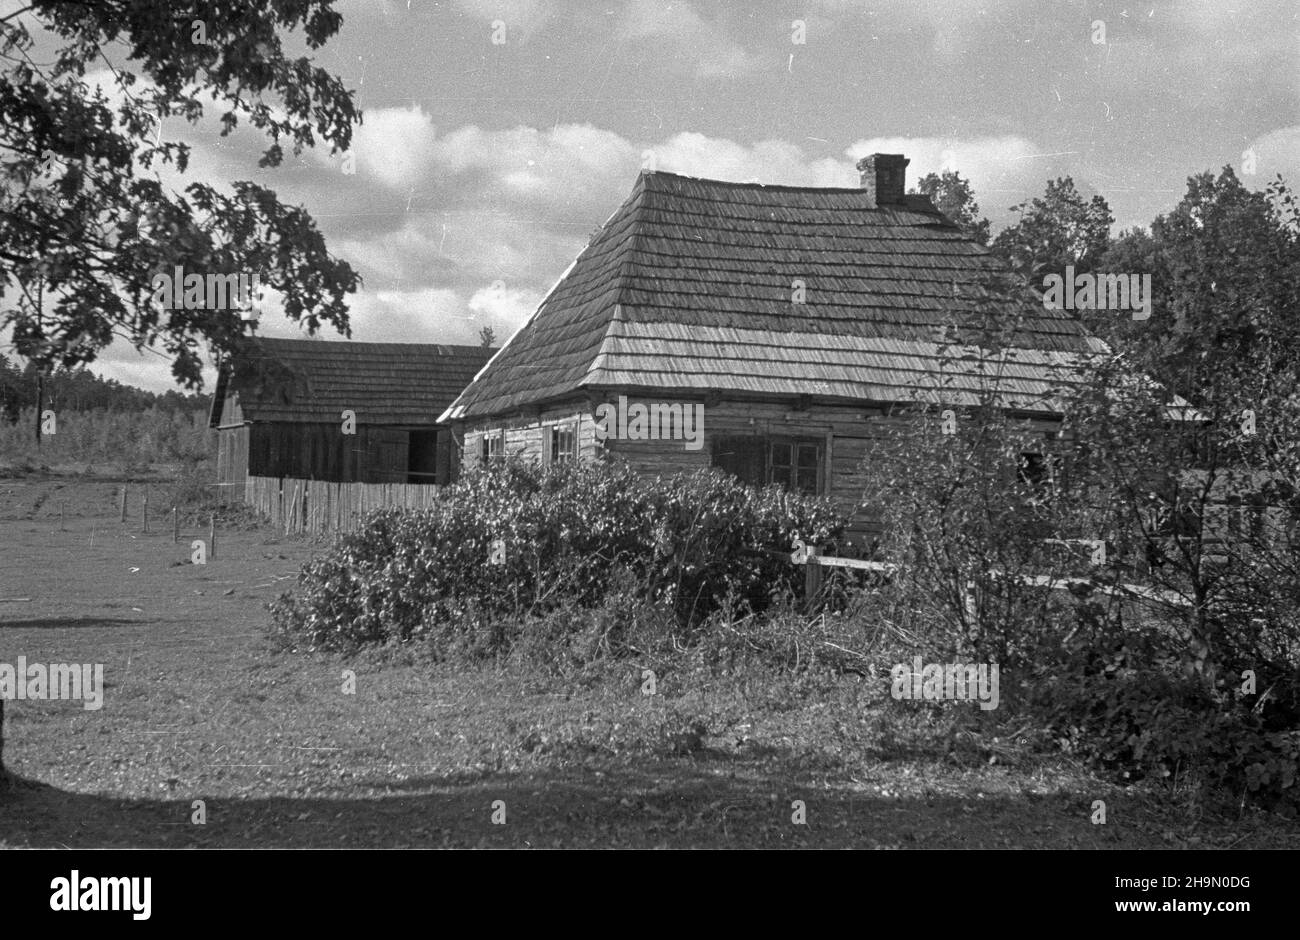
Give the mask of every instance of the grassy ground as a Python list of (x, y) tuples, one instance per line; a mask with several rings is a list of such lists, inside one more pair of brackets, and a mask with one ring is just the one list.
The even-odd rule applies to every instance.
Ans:
[[(5, 760), (19, 782), (0, 794), (0, 846), (170, 846), (837, 847), (1279, 847), (1300, 845), (1298, 827), (1275, 816), (1247, 812), (1239, 818), (1199, 818), (1157, 790), (1114, 787), (1065, 760), (996, 741), (952, 736), (941, 715), (889, 700), (882, 684), (851, 676), (829, 685), (772, 677), (724, 678), (705, 683), (665, 674), (654, 696), (643, 695), (637, 663), (582, 683), (545, 680), (511, 666), (465, 673), (394, 654), (354, 659), (272, 653), (265, 639), (265, 603), (286, 588), (315, 545), (277, 539), (267, 531), (219, 531), (216, 555), (205, 567), (189, 564), (189, 542), (207, 533), (191, 526), (174, 545), (168, 524), (143, 534), (137, 513), (121, 524), (111, 484), (0, 480), (0, 662), (103, 662), (107, 687), (102, 711), (86, 711), (74, 702), (10, 702), (6, 708)], [(1093, 801), (1106, 802), (1107, 823), (1091, 823)], [(806, 825), (792, 823), (794, 800), (805, 805)], [(194, 823), (194, 801), (204, 801), (206, 823)], [(70, 505), (60, 529), (57, 501)]]

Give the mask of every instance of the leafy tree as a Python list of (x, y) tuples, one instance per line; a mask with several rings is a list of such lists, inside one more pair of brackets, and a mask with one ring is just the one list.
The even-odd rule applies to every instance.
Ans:
[(1300, 239), (1294, 217), (1295, 198), (1280, 178), (1263, 193), (1244, 188), (1229, 166), (1217, 178), (1207, 172), (1189, 179), (1187, 193), (1173, 211), (1156, 219), (1152, 226), (1154, 312), (1150, 324), (1138, 334), (1135, 348), (1153, 374), (1191, 400), (1211, 407), (1221, 397), (1227, 409), (1236, 410), (1260, 399), (1275, 372), (1300, 356)]
[(1020, 216), (1019, 220), (998, 234), (991, 245), (1011, 266), (1036, 286), (1047, 273), (1063, 273), (1066, 265), (1072, 265), (1078, 274), (1095, 269), (1109, 246), (1109, 232), (1113, 219), (1107, 201), (1099, 194), (1085, 201), (1069, 176), (1048, 182), (1044, 195), (1012, 207)]
[(980, 209), (969, 182), (957, 172), (947, 170), (940, 174), (930, 173), (920, 179), (911, 192), (929, 197), (934, 205), (946, 216), (953, 221), (967, 234), (983, 245), (987, 245), (990, 237), (989, 220), (979, 217)]
[[(271, 169), (282, 162), (286, 145), (296, 154), (321, 140), (335, 152), (349, 148), (353, 123), (361, 120), (350, 92), (306, 55), (290, 56), (286, 39), (315, 51), (337, 32), (343, 19), (330, 0), (262, 0), (256, 3), (196, 0), (180, 11), (172, 0), (103, 0), (94, 4), (35, 0), (0, 20), (0, 254), (7, 276), (0, 280), (0, 329), (11, 328), (14, 349), (45, 375), (56, 365), (72, 367), (89, 362), (117, 335), (139, 347), (163, 345), (177, 381), (192, 389), (201, 383), (201, 343), (219, 356), (239, 349), (249, 328), (236, 309), (161, 309), (152, 300), (152, 276), (179, 268), (201, 275), (252, 274), (283, 295), (286, 316), (314, 332), (325, 322), (349, 334), (345, 297), (360, 281), (348, 265), (330, 255), (312, 217), (303, 208), (282, 205), (273, 190), (248, 180), (233, 181), (227, 191), (196, 181), (175, 192), (159, 177), (160, 166), (185, 174), (191, 153), (188, 144), (162, 139), (158, 126), (167, 118), (197, 125), (214, 109), (224, 137), (246, 122), (270, 138), (258, 166)], [(86, 80), (87, 72), (107, 65), (119, 104)]]
[(489, 348), (493, 346), (496, 340), (494, 330), (489, 326), (483, 326), (479, 333), (480, 346), (484, 348)]
[[(1043, 710), (1035, 718), (1107, 766), (1201, 780), (1236, 800), (1300, 806), (1300, 649), (1300, 276), (1300, 209), (1280, 179), (1263, 194), (1247, 190), (1228, 171), (1192, 177), (1183, 202), (1145, 231), (1126, 232), (1095, 265), (1103, 270), (1151, 274), (1156, 296), (1152, 318), (1114, 330), (1114, 355), (1093, 357), (1073, 387), (1062, 439), (1038, 440), (996, 407), (995, 383), (980, 388), (981, 403), (945, 435), (933, 419), (892, 425), (863, 467), (867, 496), (888, 524), (883, 548), (903, 565), (885, 595), (888, 617), (940, 647), (939, 656), (968, 647), (1022, 667), (1024, 700)], [(962, 324), (985, 351), (1011, 347), (1013, 297), (990, 292), (1000, 316)], [(1067, 566), (1043, 546), (1071, 540), (1105, 542), (1102, 563)], [(1018, 472), (1017, 457), (1038, 449), (1046, 486)], [(1037, 573), (1044, 579), (1073, 575), (1071, 591), (1044, 592), (1021, 579)]]

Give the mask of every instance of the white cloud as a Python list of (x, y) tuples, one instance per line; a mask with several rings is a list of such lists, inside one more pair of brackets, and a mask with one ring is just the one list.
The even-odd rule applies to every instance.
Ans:
[(585, 125), (561, 125), (545, 131), (530, 127), (520, 127), (508, 130), (490, 131), (471, 125), (453, 131), (438, 141), (431, 150), (431, 162), (441, 171), (453, 174), (480, 173), (485, 171), (492, 176), (492, 196), (520, 195), (535, 201), (571, 203), (576, 195), (593, 185), (593, 179), (623, 172), (638, 159), (636, 148), (618, 134)]
[[(436, 135), (436, 129), (429, 116), (417, 108), (383, 108), (366, 111), (361, 125), (354, 129), (351, 151), (355, 157), (357, 174), (364, 173), (391, 188), (397, 189), (414, 183), (429, 166)], [(312, 154), (323, 164), (337, 166), (339, 157), (330, 157), (327, 147), (313, 148)]]
[(736, 182), (757, 182), (786, 185), (851, 187), (857, 185), (857, 175), (851, 162), (824, 158), (810, 160), (799, 146), (780, 140), (762, 141), (749, 145), (692, 132), (678, 134), (651, 148), (657, 169), (691, 176), (720, 179)]
[(1016, 198), (1041, 188), (1041, 182), (1051, 176), (1056, 166), (1052, 159), (1058, 154), (1045, 153), (1031, 141), (1019, 136), (1003, 136), (966, 139), (938, 137), (897, 137), (865, 139), (855, 142), (845, 152), (855, 161), (870, 153), (901, 153), (908, 157), (907, 178), (909, 190), (923, 175), (953, 169), (970, 181), (983, 210), (996, 209), (1010, 193)]

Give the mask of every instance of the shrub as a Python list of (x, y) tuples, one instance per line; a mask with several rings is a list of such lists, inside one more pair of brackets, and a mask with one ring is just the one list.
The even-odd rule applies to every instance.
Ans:
[(1185, 667), (1185, 637), (1161, 624), (1119, 629), (1114, 624), (1094, 623), (1092, 628), (1073, 631), (1064, 639), (1045, 642), (1033, 659), (1024, 686), (1028, 710), (1046, 720), (1049, 733), (1062, 748), (1125, 780), (1152, 778), (1191, 789), (1221, 802), (1251, 802), (1293, 815), (1300, 806), (1300, 672), (1277, 662), (1255, 663), (1255, 692), (1247, 692), (1240, 673), (1206, 674)]
[[(715, 470), (651, 481), (618, 464), (562, 465), (542, 470), (513, 461), (471, 474), (447, 490), (436, 504), (418, 512), (386, 511), (371, 515), (358, 532), (341, 537), (329, 552), (304, 567), (296, 588), (273, 605), (273, 621), (286, 644), (348, 651), (369, 643), (427, 640), (437, 655), (478, 658), (510, 651), (526, 624), (559, 609), (595, 609), (615, 595), (669, 613), (679, 635), (686, 640), (723, 604), (762, 610), (773, 592), (793, 590), (797, 570), (785, 560), (750, 549), (790, 545), (796, 537), (825, 540), (839, 533), (844, 521), (826, 500), (769, 490), (753, 491)], [(604, 631), (604, 650), (619, 651), (637, 629), (636, 617)], [(488, 563), (495, 547), (503, 552), (498, 564)]]

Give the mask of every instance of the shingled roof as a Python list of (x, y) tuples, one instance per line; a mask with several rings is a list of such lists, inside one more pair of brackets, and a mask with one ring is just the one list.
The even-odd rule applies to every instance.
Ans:
[(308, 422), (337, 421), (342, 410), (353, 410), (363, 423), (411, 426), (433, 426), (440, 415), (497, 350), (474, 346), (426, 344), (368, 343), (258, 338), (252, 342), (256, 354), (223, 363), (219, 371), (209, 425), (216, 428), (228, 392), (237, 390), (245, 421)]
[[(650, 171), (640, 175), (630, 196), (583, 251), (536, 311), (441, 417), (450, 420), (505, 413), (588, 390), (636, 389), (663, 394), (804, 395), (831, 400), (975, 404), (996, 380), (996, 397), (1004, 408), (1053, 413), (1062, 408), (1059, 391), (1076, 380), (1081, 357), (1106, 351), (1067, 311), (1046, 309), (1029, 298), (1015, 304), (1011, 349), (996, 353), (974, 345), (970, 334), (944, 332), (968, 316), (1002, 266), (987, 249), (966, 236), (923, 196), (908, 196), (880, 207), (864, 189), (808, 188), (731, 183)], [(791, 303), (795, 280), (804, 283), (805, 303)]]

